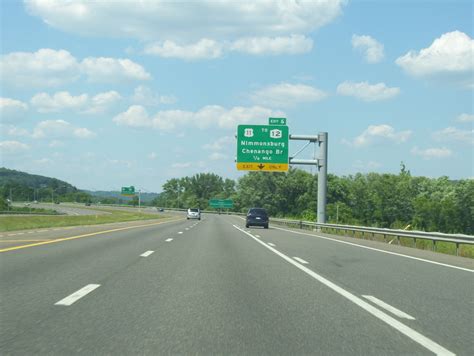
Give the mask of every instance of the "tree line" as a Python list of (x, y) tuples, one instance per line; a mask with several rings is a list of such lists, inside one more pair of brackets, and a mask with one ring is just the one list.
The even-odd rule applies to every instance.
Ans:
[[(468, 179), (454, 181), (444, 177), (439, 178), (413, 177), (402, 163), (400, 174), (385, 174), (373, 173), (344, 176), (328, 175), (327, 209), (326, 214), (329, 222), (334, 223), (393, 228), (402, 228), (451, 233), (474, 234), (474, 180)], [(317, 176), (302, 170), (292, 168), (287, 173), (273, 172), (250, 172), (236, 181), (225, 179), (213, 173), (203, 173), (189, 177), (169, 179), (163, 186), (163, 192), (152, 202), (155, 206), (180, 208), (197, 207), (210, 210), (209, 199), (233, 199), (234, 207), (231, 211), (246, 212), (249, 207), (264, 207), (271, 216), (293, 218), (311, 221), (316, 220), (317, 194)]]

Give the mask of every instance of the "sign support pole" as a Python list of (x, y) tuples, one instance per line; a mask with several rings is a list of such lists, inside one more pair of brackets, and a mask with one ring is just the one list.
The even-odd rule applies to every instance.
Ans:
[(327, 159), (328, 155), (327, 151), (328, 137), (328, 132), (320, 132), (318, 141), (320, 148), (318, 163), (318, 186), (317, 209), (317, 223), (326, 223), (326, 212), (327, 190)]
[(304, 148), (296, 153), (294, 156), (289, 158), (289, 165), (314, 165), (318, 167), (318, 181), (317, 204), (316, 218), (318, 223), (326, 223), (326, 214), (327, 192), (327, 180), (328, 146), (328, 132), (321, 132), (317, 135), (289, 135), (289, 140), (297, 140), (308, 141), (308, 144), (317, 142), (320, 148), (319, 156), (317, 160), (303, 159), (295, 159), (295, 156), (299, 154)]

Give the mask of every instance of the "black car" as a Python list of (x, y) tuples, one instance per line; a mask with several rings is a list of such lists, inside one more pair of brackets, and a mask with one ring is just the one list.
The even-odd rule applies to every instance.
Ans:
[(247, 214), (246, 219), (246, 229), (250, 226), (261, 226), (265, 228), (266, 229), (268, 229), (269, 224), (269, 220), (268, 215), (266, 210), (262, 208), (250, 208)]

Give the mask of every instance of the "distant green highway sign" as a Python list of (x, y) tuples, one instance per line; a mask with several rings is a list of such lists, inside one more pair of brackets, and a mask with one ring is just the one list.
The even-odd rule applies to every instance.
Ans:
[(233, 208), (233, 200), (229, 199), (210, 199), (209, 202), (210, 207), (215, 208)]
[(121, 190), (121, 195), (128, 196), (134, 196), (135, 194), (135, 187), (133, 186), (129, 186), (131, 187), (122, 187)]

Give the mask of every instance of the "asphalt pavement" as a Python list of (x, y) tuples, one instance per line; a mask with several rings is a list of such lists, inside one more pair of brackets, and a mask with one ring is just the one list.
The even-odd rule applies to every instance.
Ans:
[(0, 323), (1, 329), (0, 354), (7, 355), (50, 354), (56, 355), (89, 354), (195, 354), (296, 355), (303, 354), (326, 355), (398, 355), (449, 354), (470, 355), (474, 349), (474, 271), (471, 260), (451, 256), (447, 258), (425, 251), (410, 253), (405, 249), (374, 242), (370, 244), (313, 233), (275, 227), (246, 229), (240, 217), (204, 214), (202, 220), (185, 220), (184, 215), (168, 220), (110, 226), (87, 232), (72, 229), (61, 231), (43, 231), (41, 237), (52, 242), (0, 252)]

